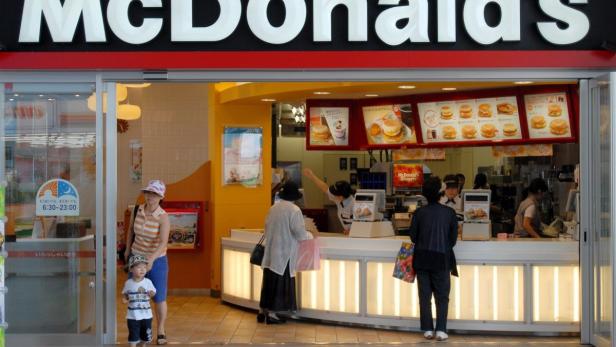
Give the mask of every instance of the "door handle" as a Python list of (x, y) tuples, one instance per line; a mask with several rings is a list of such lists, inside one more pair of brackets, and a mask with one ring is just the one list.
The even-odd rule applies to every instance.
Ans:
[(92, 280), (90, 283), (89, 281), (89, 288), (91, 288), (91, 289), (95, 288), (95, 284)]

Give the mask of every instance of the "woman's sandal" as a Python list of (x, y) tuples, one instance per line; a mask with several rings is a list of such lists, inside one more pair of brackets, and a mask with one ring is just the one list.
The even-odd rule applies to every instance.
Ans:
[(157, 335), (157, 345), (165, 345), (167, 344), (167, 340), (166, 335)]

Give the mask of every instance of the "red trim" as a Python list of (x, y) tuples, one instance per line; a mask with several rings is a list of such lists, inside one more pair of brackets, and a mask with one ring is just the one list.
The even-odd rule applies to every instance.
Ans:
[(7, 70), (40, 69), (50, 70), (63, 69), (77, 70), (82, 69), (340, 69), (345, 68), (368, 69), (433, 68), (606, 68), (616, 68), (616, 54), (605, 51), (577, 51), (566, 50), (562, 51), (282, 51), (190, 52), (184, 51), (168, 52), (0, 52), (0, 69)]

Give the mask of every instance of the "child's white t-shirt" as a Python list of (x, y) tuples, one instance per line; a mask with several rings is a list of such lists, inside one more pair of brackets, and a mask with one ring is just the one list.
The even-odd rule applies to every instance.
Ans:
[(144, 278), (139, 282), (137, 282), (131, 278), (126, 281), (122, 293), (123, 295), (127, 295), (129, 300), (126, 319), (140, 320), (153, 318), (150, 302), (149, 292), (152, 291), (156, 294), (156, 290), (152, 282), (148, 278)]

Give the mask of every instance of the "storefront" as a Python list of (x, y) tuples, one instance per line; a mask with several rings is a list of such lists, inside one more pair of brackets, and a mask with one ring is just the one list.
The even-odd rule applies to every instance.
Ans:
[[(125, 206), (121, 206), (121, 150), (117, 119), (134, 101), (135, 92), (118, 85), (152, 83), (201, 84), (204, 118), (188, 125), (168, 119), (159, 122), (175, 130), (175, 141), (182, 141), (182, 130), (201, 129), (200, 145), (189, 148), (201, 164), (188, 179), (174, 180), (170, 202), (203, 201), (203, 240), (199, 252), (173, 255), (170, 263), (189, 272), (205, 268), (204, 275), (190, 284), (183, 278), (173, 278), (178, 288), (212, 289), (229, 302), (254, 308), (260, 273), (245, 260), (256, 236), (238, 229), (261, 229), (271, 198), (272, 126), (271, 98), (287, 101), (314, 99), (315, 86), (302, 89), (294, 84), (365, 83), (434, 84), (430, 92), (397, 93), (396, 97), (414, 94), (410, 103), (418, 115), (421, 102), (442, 102), (417, 96), (442, 94), (450, 83), (474, 90), (502, 90), (516, 82), (568, 85), (570, 142), (579, 145), (579, 241), (462, 241), (458, 249), (463, 277), (453, 285), (454, 329), (564, 333), (579, 333), (584, 344), (613, 345), (613, 262), (616, 240), (613, 236), (614, 195), (615, 75), (614, 43), (616, 39), (608, 14), (616, 9), (610, 3), (577, 1), (567, 4), (557, 1), (447, 1), (429, 2), (319, 1), (226, 1), (210, 7), (210, 2), (176, 1), (142, 1), (139, 7), (125, 1), (21, 1), (6, 4), (0, 16), (0, 81), (5, 86), (0, 98), (3, 139), (0, 150), (0, 170), (5, 186), (6, 287), (0, 322), (8, 324), (8, 345), (80, 345), (114, 341), (116, 282), (115, 255), (116, 229)], [(302, 316), (342, 322), (413, 329), (417, 325), (413, 289), (402, 287), (387, 272), (399, 241), (333, 238), (325, 240), (323, 270), (300, 278)], [(249, 126), (263, 129), (262, 184), (254, 188), (224, 184), (222, 138), (227, 128)], [(530, 118), (520, 116), (518, 145), (530, 143)], [(379, 92), (375, 85), (362, 89), (363, 98), (335, 95), (325, 99), (366, 99)], [(439, 143), (430, 144), (427, 137), (406, 148), (450, 148)], [(59, 187), (74, 193), (70, 204), (58, 201)], [(33, 310), (17, 304), (29, 298), (39, 303)], [(477, 85), (500, 82), (499, 88)], [(549, 139), (535, 143), (560, 143)], [(159, 93), (150, 99), (165, 100)]]

